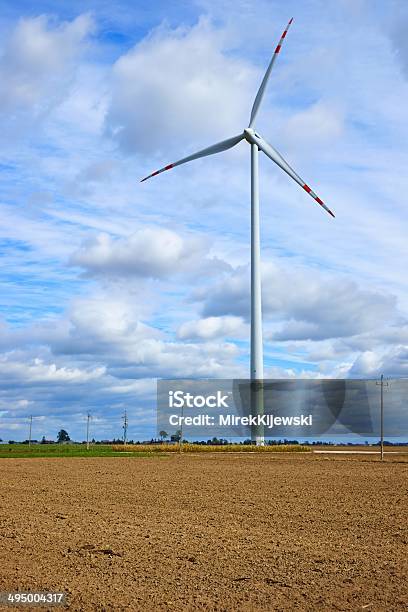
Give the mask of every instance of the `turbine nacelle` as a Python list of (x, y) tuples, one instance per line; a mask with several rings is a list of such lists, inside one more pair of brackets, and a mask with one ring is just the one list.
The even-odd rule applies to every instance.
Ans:
[(257, 144), (255, 139), (260, 137), (259, 136), (255, 131), (253, 128), (249, 127), (244, 129), (243, 135), (245, 139), (248, 143), (253, 144)]

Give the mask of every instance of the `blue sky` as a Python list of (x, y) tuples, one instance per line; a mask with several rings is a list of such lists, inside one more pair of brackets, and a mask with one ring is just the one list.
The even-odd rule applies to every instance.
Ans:
[(139, 178), (189, 153), (240, 132), (248, 123), (252, 101), (283, 28), (291, 16), (295, 19), (272, 75), (256, 127), (337, 214), (334, 221), (268, 159), (260, 159), (261, 193), (265, 368), (266, 377), (399, 377), (408, 375), (407, 223), (408, 49), (405, 32), (408, 25), (408, 8), (402, 0), (385, 4), (366, 0), (287, 2), (202, 0), (197, 2), (5, 2), (0, 20), (0, 249), (2, 256), (0, 307), (0, 438), (25, 438), (29, 414), (35, 416), (35, 436), (52, 436), (64, 425), (75, 438), (83, 437), (87, 410), (92, 411), (94, 437), (119, 436), (123, 409), (129, 410), (129, 437), (144, 438), (154, 434), (155, 381), (159, 377), (246, 377), (248, 372), (249, 256), (249, 151), (244, 142), (224, 154), (200, 160), (141, 184)]

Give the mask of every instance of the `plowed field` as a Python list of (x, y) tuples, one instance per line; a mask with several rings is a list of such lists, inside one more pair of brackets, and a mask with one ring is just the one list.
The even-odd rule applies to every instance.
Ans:
[(391, 455), (382, 463), (374, 456), (274, 455), (241, 454), (225, 455), (151, 457), (14, 459), (0, 460), (0, 591), (66, 591), (70, 610), (98, 611), (215, 610), (269, 611), (288, 610), (363, 610), (388, 612), (407, 609), (408, 456)]

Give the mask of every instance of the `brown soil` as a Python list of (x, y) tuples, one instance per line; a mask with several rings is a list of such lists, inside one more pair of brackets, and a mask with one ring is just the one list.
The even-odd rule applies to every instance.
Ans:
[(408, 601), (407, 575), (408, 511), (407, 489), (408, 463), (406, 455), (389, 457), (382, 463), (374, 456), (274, 455), (198, 455), (137, 458), (8, 459), (0, 461), (0, 591), (66, 591), (70, 610), (98, 611), (223, 610), (228, 611), (331, 610), (405, 611)]

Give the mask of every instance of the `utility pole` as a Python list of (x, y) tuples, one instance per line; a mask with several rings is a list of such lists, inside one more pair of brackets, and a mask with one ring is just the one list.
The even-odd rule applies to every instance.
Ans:
[(127, 412), (125, 408), (123, 419), (123, 442), (125, 447), (127, 442), (127, 437), (128, 421)]
[(87, 424), (86, 441), (86, 445), (88, 451), (90, 447), (89, 442), (89, 432), (91, 416), (90, 412), (88, 412), (87, 415)]
[(30, 415), (29, 424), (29, 446), (31, 446), (32, 432), (32, 427), (33, 417), (34, 416)]
[(380, 398), (380, 435), (381, 457), (382, 462), (384, 458), (384, 395), (383, 397), (384, 391), (384, 386), (388, 387), (390, 383), (386, 382), (384, 384), (384, 377), (382, 373), (379, 383), (378, 381), (375, 383), (381, 387)]

